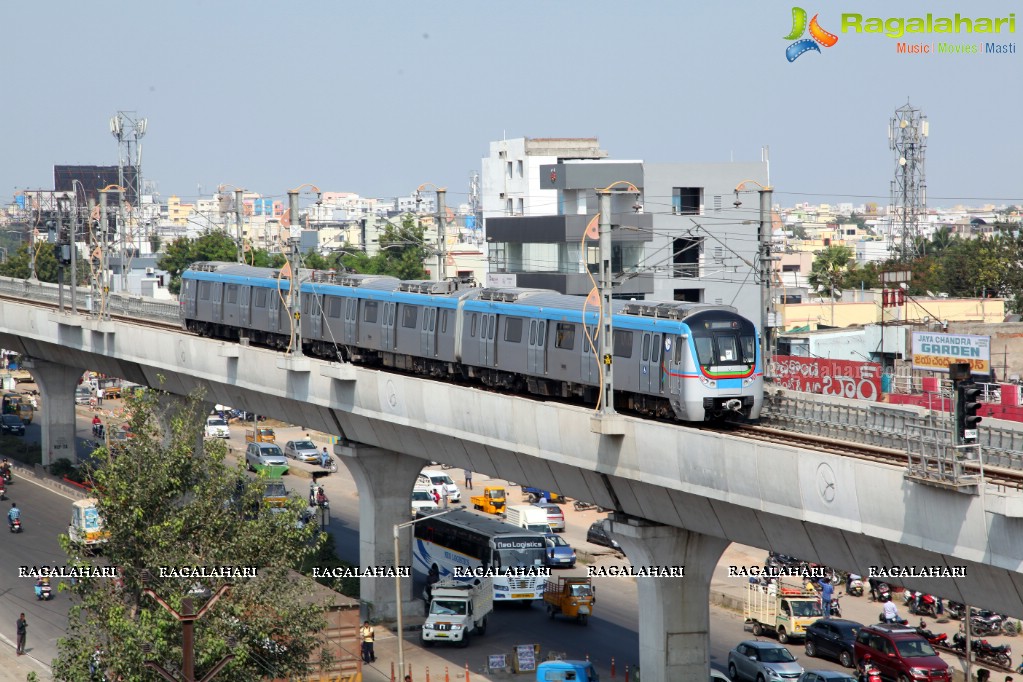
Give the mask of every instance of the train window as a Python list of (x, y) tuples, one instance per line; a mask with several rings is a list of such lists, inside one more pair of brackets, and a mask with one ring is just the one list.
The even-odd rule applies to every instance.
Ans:
[(446, 333), (448, 317), (448, 311), (444, 310), (441, 314), (441, 328), (440, 330), (442, 334)]
[(342, 299), (338, 297), (330, 297), (328, 300), (328, 317), (336, 319), (341, 317)]
[(538, 331), (537, 346), (542, 347), (545, 345), (546, 335), (546, 320), (541, 320), (539, 324)]
[(366, 300), (364, 307), (364, 321), (368, 323), (377, 323), (378, 311), (379, 303), (375, 301), (370, 301)]
[(415, 305), (405, 304), (403, 306), (403, 315), (402, 326), (406, 328), (415, 328), (417, 323), (418, 315), (418, 309)]
[(387, 325), (393, 327), (394, 323), (394, 319), (396, 304), (394, 303), (387, 304), (388, 314), (388, 320)]
[(430, 318), (429, 331), (431, 332), (435, 331), (436, 325), (437, 309), (430, 309)]
[(310, 315), (310, 299), (313, 297), (306, 295), (308, 296), (303, 297), (301, 311), (303, 315)]
[(574, 350), (575, 325), (568, 323), (557, 323), (556, 330), (556, 348), (570, 350)]
[(530, 320), (530, 329), (529, 346), (536, 346), (536, 340), (537, 324), (536, 320)]
[(518, 317), (510, 317), (505, 319), (505, 333), (504, 340), (507, 342), (520, 343), (522, 338), (522, 333), (523, 319)]
[(473, 313), (471, 317), (470, 332), (470, 337), (475, 337), (476, 333), (477, 319), (477, 313)]
[(698, 336), (694, 340), (700, 365), (707, 366), (715, 364), (714, 360), (713, 339), (709, 337)]
[(231, 284), (227, 286), (226, 291), (226, 302), (229, 304), (237, 304), (238, 285)]
[(661, 341), (661, 334), (657, 334), (653, 336), (652, 349), (652, 355), (651, 360), (655, 363), (659, 363), (660, 359)]
[(743, 356), (743, 362), (753, 364), (756, 359), (756, 340), (754, 336), (748, 336), (744, 335), (739, 338), (742, 344)]
[(613, 356), (627, 359), (632, 357), (633, 341), (633, 331), (613, 330)]
[(720, 335), (716, 338), (718, 349), (718, 362), (739, 362), (739, 357), (737, 339), (731, 335)]
[(268, 291), (264, 288), (256, 288), (253, 297), (255, 307), (265, 308), (267, 304)]
[(422, 330), (427, 330), (429, 326), (430, 309), (424, 310), (424, 315), (422, 327)]
[(645, 362), (649, 361), (650, 334), (645, 332), (643, 336), (642, 351), (642, 361)]
[(685, 345), (685, 341), (682, 337), (678, 337), (680, 338), (675, 342), (675, 364), (682, 364), (683, 360), (683, 349)]
[(209, 300), (210, 296), (210, 282), (206, 281), (200, 282), (199, 293), (199, 298), (202, 300)]

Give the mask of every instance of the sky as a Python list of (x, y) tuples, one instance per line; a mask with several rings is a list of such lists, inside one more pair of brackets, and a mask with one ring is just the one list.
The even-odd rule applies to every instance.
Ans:
[(205, 1), (42, 0), (3, 4), (0, 61), (4, 105), (0, 108), (0, 203), (8, 203), (18, 189), (52, 189), (55, 164), (117, 165), (118, 149), (107, 123), (118, 111), (134, 112), (149, 122), (142, 144), (142, 170), (164, 199), (173, 194), (188, 202), (225, 184), (279, 198), (301, 184), (373, 197), (408, 196), (421, 184), (447, 187), (449, 206), (467, 201), (471, 173), (479, 171), (491, 141), (521, 137), (597, 137), (611, 158), (661, 163), (757, 161), (767, 145), (776, 204), (886, 201), (896, 161), (888, 143), (888, 121), (907, 101), (924, 112), (931, 126), (925, 167), (929, 206), (1023, 203), (1023, 88), (1023, 10), (1015, 33), (906, 35), (902, 41), (1016, 44), (1015, 54), (898, 54), (896, 38), (841, 30), (843, 13), (883, 18), (925, 16), (1005, 17), (1022, 6), (1009, 0), (995, 2), (802, 0), (800, 6), (839, 42), (786, 61), (793, 23), (791, 2), (696, 1), (518, 0), (412, 2), (407, 0)]

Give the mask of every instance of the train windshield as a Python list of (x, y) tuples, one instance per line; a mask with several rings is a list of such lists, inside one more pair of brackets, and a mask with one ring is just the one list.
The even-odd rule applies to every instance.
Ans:
[(701, 318), (688, 320), (700, 365), (706, 367), (728, 365), (753, 365), (756, 360), (757, 345), (755, 328), (752, 323), (736, 316), (698, 316)]

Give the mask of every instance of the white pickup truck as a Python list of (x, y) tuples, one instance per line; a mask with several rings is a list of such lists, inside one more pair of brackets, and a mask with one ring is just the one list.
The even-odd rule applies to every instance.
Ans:
[(484, 635), (486, 630), (488, 616), (493, 610), (493, 583), (491, 578), (481, 578), (468, 582), (450, 580), (435, 583), (432, 587), (430, 605), (426, 621), (422, 629), (421, 639), (424, 646), (431, 646), (438, 641), (459, 643), (463, 647), (468, 646), (471, 634)]

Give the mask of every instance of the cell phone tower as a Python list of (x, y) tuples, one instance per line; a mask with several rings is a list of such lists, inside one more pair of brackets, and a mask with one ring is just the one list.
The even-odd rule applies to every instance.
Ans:
[(901, 261), (911, 261), (917, 254), (922, 223), (926, 215), (926, 195), (925, 162), (926, 144), (929, 133), (929, 123), (920, 110), (913, 107), (908, 103), (897, 109), (889, 124), (888, 132), (890, 148), (894, 153), (894, 178), (891, 183), (891, 199), (888, 212), (889, 224), (889, 253), (896, 254)]

